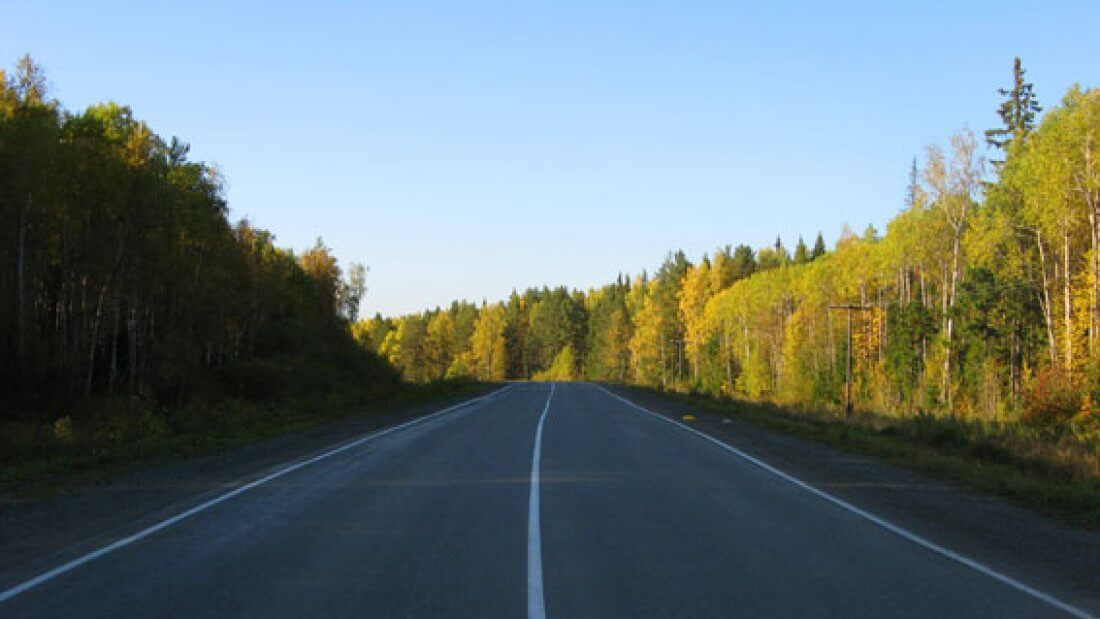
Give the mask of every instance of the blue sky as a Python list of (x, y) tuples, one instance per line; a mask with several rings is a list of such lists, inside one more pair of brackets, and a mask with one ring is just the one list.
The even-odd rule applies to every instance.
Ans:
[(798, 236), (835, 238), (842, 225), (883, 227), (901, 206), (910, 160), (964, 126), (979, 131), (996, 124), (997, 88), (1008, 84), (1013, 55), (1021, 56), (1043, 104), (1054, 104), (1072, 82), (1100, 87), (1100, 2), (893, 3), (627, 2), (100, 2), (6, 2), (0, 59), (8, 68), (26, 51), (45, 67), (55, 95), (73, 110), (104, 99), (128, 104), (159, 133), (191, 142), (193, 158), (217, 163), (228, 176), (231, 213), (274, 231), (280, 244), (301, 250), (320, 235), (345, 264), (355, 260), (371, 267), (364, 312), (402, 313), (461, 299), (503, 298), (511, 289), (544, 284), (587, 287), (611, 281), (617, 273), (653, 269), (669, 249), (683, 248), (693, 259), (724, 243), (770, 244), (778, 233), (791, 248)]

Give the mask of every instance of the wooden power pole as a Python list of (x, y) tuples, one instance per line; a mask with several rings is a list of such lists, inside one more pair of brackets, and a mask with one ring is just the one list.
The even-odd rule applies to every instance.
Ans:
[(829, 305), (829, 310), (846, 310), (847, 314), (847, 341), (846, 354), (845, 377), (844, 405), (845, 415), (850, 417), (853, 409), (851, 394), (852, 370), (852, 311), (864, 311), (872, 309), (873, 307), (856, 304)]

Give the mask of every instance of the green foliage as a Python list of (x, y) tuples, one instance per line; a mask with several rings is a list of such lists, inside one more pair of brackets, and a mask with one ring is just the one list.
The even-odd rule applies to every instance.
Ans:
[(581, 349), (587, 351), (584, 360), (584, 376), (594, 379), (615, 382), (625, 382), (630, 376), (630, 353), (629, 346), (634, 332), (627, 299), (631, 286), (620, 277), (618, 281), (588, 294), (586, 303), (588, 322), (585, 347)]
[(810, 254), (810, 259), (813, 260), (825, 255), (826, 249), (822, 234), (819, 232), (815, 240), (814, 246)]
[(887, 312), (887, 326), (890, 337), (886, 342), (885, 369), (900, 403), (906, 411), (913, 412), (924, 405), (920, 388), (925, 368), (925, 352), (930, 342), (937, 332), (937, 320), (933, 311), (919, 303), (908, 303), (904, 306), (892, 301)]
[(793, 260), (795, 264), (804, 264), (810, 261), (810, 252), (803, 239), (800, 236), (794, 253)]
[(8, 496), (47, 491), (75, 482), (79, 483), (158, 461), (215, 452), (228, 446), (328, 423), (352, 415), (392, 413), (406, 410), (411, 404), (458, 397), (485, 390), (484, 386), (463, 379), (402, 387), (367, 381), (341, 385), (336, 392), (313, 392), (292, 388), (296, 395), (280, 401), (260, 402), (228, 397), (208, 402), (197, 401), (169, 407), (153, 407), (147, 402), (122, 396), (99, 396), (81, 403), (81, 411), (46, 422), (27, 420), (0, 422), (0, 494)]
[[(275, 246), (273, 235), (246, 222), (229, 222), (222, 175), (215, 167), (188, 160), (188, 147), (178, 140), (159, 137), (127, 107), (113, 103), (95, 105), (82, 112), (68, 112), (47, 97), (45, 77), (29, 58), (22, 59), (12, 79), (0, 80), (0, 270), (0, 422), (25, 418), (36, 424), (53, 423), (56, 441), (75, 441), (101, 423), (103, 431), (129, 436), (131, 426), (153, 433), (160, 417), (101, 416), (96, 402), (132, 401), (145, 410), (214, 402), (228, 397), (264, 403), (343, 390), (359, 381), (396, 389), (398, 375), (372, 352), (356, 344), (348, 330), (365, 289), (365, 268), (353, 264), (346, 282), (332, 252), (320, 241), (300, 256)], [(357, 331), (359, 342), (372, 340), (378, 328)], [(55, 421), (54, 410), (73, 411)]]
[(750, 276), (756, 271), (758, 267), (755, 255), (751, 247), (744, 245), (738, 245), (730, 258), (730, 275), (725, 279), (727, 285)]
[(1002, 120), (1003, 126), (985, 131), (986, 142), (991, 146), (1005, 151), (1012, 141), (1022, 141), (1034, 127), (1038, 115), (1042, 110), (1033, 91), (1033, 84), (1026, 82), (1024, 76), (1026, 72), (1022, 67), (1020, 57), (1015, 57), (1013, 69), (1013, 86), (1009, 89), (1000, 88), (997, 93), (1006, 98), (998, 110), (998, 114)]

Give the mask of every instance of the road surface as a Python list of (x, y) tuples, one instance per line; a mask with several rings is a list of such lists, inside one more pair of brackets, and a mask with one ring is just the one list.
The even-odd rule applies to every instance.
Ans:
[(1065, 617), (1095, 612), (970, 559), (963, 550), (942, 547), (668, 419), (649, 412), (594, 384), (518, 384), (432, 416), (356, 440), (272, 471), (126, 537), (17, 582), (0, 585), (0, 617), (196, 617), (200, 616), (325, 617), (755, 617), (763, 616), (926, 617)]

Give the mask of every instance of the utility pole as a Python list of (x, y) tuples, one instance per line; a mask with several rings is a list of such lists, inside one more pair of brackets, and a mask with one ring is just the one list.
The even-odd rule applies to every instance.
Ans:
[(846, 354), (845, 377), (844, 408), (846, 417), (850, 417), (853, 409), (851, 394), (852, 370), (852, 311), (863, 311), (872, 310), (871, 306), (856, 304), (829, 305), (829, 310), (846, 310), (847, 314), (847, 341)]

